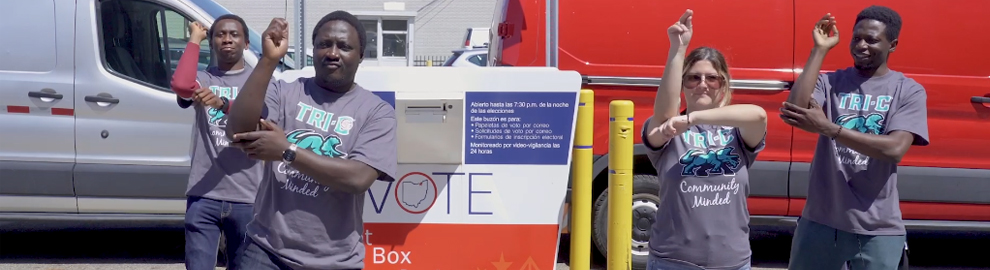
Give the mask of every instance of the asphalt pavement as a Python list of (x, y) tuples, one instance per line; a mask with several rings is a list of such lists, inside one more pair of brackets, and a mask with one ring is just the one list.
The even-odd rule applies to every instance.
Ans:
[[(121, 270), (146, 269), (183, 270), (183, 233), (181, 229), (115, 229), (111, 230), (77, 230), (22, 232), (0, 232), (0, 270), (34, 270)], [(935, 232), (931, 233), (911, 233), (909, 239), (911, 270), (951, 270), (990, 269), (990, 232)], [(791, 236), (788, 232), (754, 231), (752, 241), (754, 252), (753, 269), (786, 269)], [(562, 252), (556, 269), (570, 270), (567, 266), (567, 239), (562, 239)], [(593, 265), (595, 270), (604, 269), (605, 260), (600, 256), (594, 256)]]

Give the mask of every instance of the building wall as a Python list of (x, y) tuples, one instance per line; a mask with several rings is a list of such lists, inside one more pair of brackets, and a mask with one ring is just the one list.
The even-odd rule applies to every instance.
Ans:
[[(356, 14), (393, 13), (415, 13), (412, 41), (414, 57), (433, 56), (449, 56), (452, 50), (463, 46), (466, 29), (472, 27), (490, 27), (494, 13), (495, 0), (407, 0), (403, 1), (365, 0), (310, 0), (305, 2), (305, 41), (308, 48), (312, 47), (311, 35), (314, 26), (324, 15), (335, 10), (345, 10)], [(290, 22), (290, 44), (294, 46), (297, 42), (298, 27), (295, 23), (294, 6), (297, 0), (215, 0), (232, 12), (244, 18), (250, 27), (260, 33), (265, 30), (273, 17), (283, 17)], [(386, 2), (404, 3), (404, 11), (385, 10)], [(396, 4), (390, 4), (393, 8)]]

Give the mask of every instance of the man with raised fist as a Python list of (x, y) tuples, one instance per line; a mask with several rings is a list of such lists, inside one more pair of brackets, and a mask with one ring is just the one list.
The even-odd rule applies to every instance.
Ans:
[[(187, 270), (215, 269), (220, 236), (225, 234), (228, 268), (237, 269), (236, 260), (239, 255), (238, 251), (245, 236), (247, 223), (252, 219), (254, 201), (263, 170), (262, 163), (252, 159), (237, 149), (229, 147), (230, 141), (224, 133), (228, 109), (251, 70), (243, 61), (243, 52), (248, 43), (246, 23), (238, 15), (227, 14), (217, 18), (212, 28), (208, 30), (198, 22), (189, 23), (190, 38), (172, 79), (171, 88), (176, 93), (179, 106), (183, 108), (193, 107), (195, 111), (194, 143), (187, 193), (187, 203), (185, 221), (185, 262)], [(208, 38), (212, 52), (217, 58), (217, 65), (208, 67), (205, 71), (197, 71), (201, 41)]]
[[(263, 35), (263, 57), (248, 79), (231, 108), (231, 116), (227, 133), (242, 150), (255, 159), (268, 161), (256, 203), (255, 218), (248, 227), (248, 242), (241, 266), (246, 269), (364, 269), (365, 248), (362, 242), (364, 201), (366, 193), (375, 180), (394, 181), (397, 166), (396, 121), (393, 108), (378, 96), (354, 82), (355, 74), (362, 59), (367, 40), (363, 27), (356, 17), (344, 11), (336, 11), (326, 15), (315, 25), (312, 38), (316, 76), (290, 82), (280, 81), (268, 83), (276, 66), (288, 49), (288, 23), (282, 18), (273, 19)], [(260, 129), (256, 128), (259, 117), (263, 118)]]
[(819, 75), (826, 53), (839, 42), (836, 19), (828, 13), (813, 28), (814, 48), (804, 69), (793, 87), (780, 115), (785, 123), (818, 135), (818, 142), (811, 166), (807, 200), (793, 239), (789, 269), (806, 270), (837, 270), (846, 265), (853, 270), (897, 270), (905, 245), (906, 232), (901, 216), (897, 186), (897, 166), (912, 145), (925, 146), (928, 142), (926, 91), (919, 83), (888, 67), (887, 60), (898, 46), (901, 18), (893, 9), (880, 6), (871, 6), (861, 11), (855, 21), (849, 44), (854, 66)]

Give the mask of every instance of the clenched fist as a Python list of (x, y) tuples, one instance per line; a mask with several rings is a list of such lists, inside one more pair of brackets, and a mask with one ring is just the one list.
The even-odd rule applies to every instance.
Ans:
[(839, 32), (836, 23), (835, 17), (828, 13), (821, 18), (816, 24), (813, 31), (814, 44), (818, 48), (828, 50), (837, 45), (839, 41)]
[(201, 88), (194, 91), (193, 100), (205, 106), (213, 107), (217, 109), (221, 108), (223, 104), (223, 100), (214, 94), (210, 89), (206, 88)]
[(198, 44), (200, 44), (202, 40), (206, 39), (208, 30), (205, 26), (198, 22), (190, 22), (189, 25), (190, 36), (189, 41)]
[(682, 134), (690, 128), (687, 115), (679, 115), (673, 117), (669, 119), (660, 126), (660, 130), (665, 136), (672, 137)]
[(288, 24), (286, 20), (282, 18), (273, 18), (270, 24), (263, 34), (263, 57), (273, 61), (278, 61), (284, 57), (288, 50), (288, 41), (289, 35), (288, 28)]
[(668, 36), (670, 40), (672, 48), (677, 47), (682, 48), (686, 48), (688, 45), (692, 36), (693, 30), (692, 20), (693, 18), (693, 12), (691, 9), (687, 9), (682, 15), (680, 19), (668, 28)]

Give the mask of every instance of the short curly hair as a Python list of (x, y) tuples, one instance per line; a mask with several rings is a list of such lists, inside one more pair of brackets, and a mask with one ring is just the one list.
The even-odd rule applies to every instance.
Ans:
[(349, 24), (357, 31), (360, 47), (360, 55), (363, 57), (367, 41), (367, 35), (362, 23), (355, 16), (348, 12), (341, 10), (337, 10), (326, 15), (316, 24), (313, 30), (311, 43), (312, 41), (315, 45), (319, 29), (325, 24), (332, 21), (343, 21)]
[[(212, 44), (212, 39), (214, 31), (220, 21), (229, 19), (230, 20), (235, 20), (241, 27), (240, 31), (241, 35), (246, 35), (249, 29), (246, 23), (243, 18), (237, 15), (233, 14), (225, 14), (216, 18), (214, 22), (208, 30), (208, 38)], [(244, 39), (245, 43), (249, 42), (248, 39)]]
[(873, 5), (864, 9), (857, 15), (855, 23), (858, 24), (861, 20), (869, 19), (879, 21), (885, 25), (885, 35), (889, 41), (897, 40), (902, 26), (902, 20), (898, 13), (892, 9), (884, 6)]

